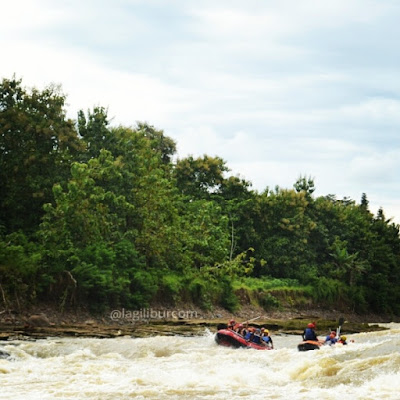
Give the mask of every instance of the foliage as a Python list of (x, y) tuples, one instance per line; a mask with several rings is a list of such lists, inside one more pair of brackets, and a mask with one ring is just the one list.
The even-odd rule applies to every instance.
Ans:
[(14, 77), (10, 80), (4, 79), (0, 84), (0, 220), (7, 233), (11, 233), (20, 230), (31, 233), (35, 231), (43, 214), (42, 208), (43, 204), (51, 200), (53, 184), (63, 182), (68, 175), (70, 166), (80, 147), (76, 132), (72, 121), (66, 119), (64, 108), (65, 97), (57, 86), (51, 84), (41, 92), (35, 88), (29, 91), (22, 87), (22, 82)]
[(242, 288), (247, 288), (253, 290), (266, 291), (274, 289), (293, 288), (304, 288), (297, 280), (293, 279), (281, 279), (266, 277), (259, 278), (249, 277), (241, 277), (235, 281), (234, 286), (235, 289)]
[(192, 199), (200, 199), (204, 198), (208, 199), (211, 195), (219, 190), (224, 180), (223, 174), (228, 171), (224, 161), (218, 157), (210, 157), (206, 155), (204, 157), (195, 159), (191, 155), (187, 158), (178, 160), (174, 169), (174, 172), (178, 187), (184, 195)]
[(320, 277), (314, 284), (314, 288), (313, 295), (316, 302), (320, 302), (326, 304), (326, 303), (331, 304), (338, 304), (343, 296), (346, 287), (343, 283), (338, 280), (324, 277)]
[(175, 274), (166, 272), (168, 273), (163, 274), (158, 290), (159, 290), (159, 296), (160, 300), (164, 303), (168, 303), (175, 304), (179, 301), (183, 290), (185, 286), (184, 278), (180, 275)]
[(373, 312), (400, 315), (400, 226), (385, 218), (382, 208), (375, 217), (369, 210), (367, 195), (363, 193), (359, 204), (350, 198), (337, 199), (335, 195), (314, 197), (315, 187), (313, 177), (300, 176), (291, 189), (267, 188), (261, 193), (251, 191), (251, 183), (230, 175), (225, 161), (217, 156), (175, 158), (177, 144), (162, 131), (144, 122), (138, 122), (135, 127), (111, 126), (106, 109), (100, 106), (86, 113), (79, 111), (76, 121), (68, 120), (64, 108), (66, 98), (57, 85), (51, 85), (42, 90), (24, 88), (21, 81), (14, 77), (0, 81), (0, 290), (5, 307), (35, 301), (54, 302), (61, 308), (84, 306), (98, 311), (113, 305), (141, 308), (156, 302), (190, 302), (209, 309), (218, 304), (234, 312), (240, 305), (242, 295), (268, 309), (286, 306), (307, 306), (309, 301), (324, 307), (350, 309), (356, 312)]
[(0, 238), (0, 283), (2, 290), (7, 292), (10, 296), (9, 298), (4, 295), (3, 299), (4, 305), (7, 309), (14, 301), (21, 307), (20, 301), (26, 299), (30, 301), (36, 301), (37, 293), (41, 291), (46, 283), (48, 283), (48, 278), (45, 274), (41, 275), (41, 267), (42, 251), (40, 247), (30, 240), (21, 232), (15, 232)]
[(263, 293), (260, 297), (259, 302), (262, 307), (266, 310), (274, 309), (279, 308), (280, 304), (279, 300), (271, 294), (267, 292), (268, 293)]

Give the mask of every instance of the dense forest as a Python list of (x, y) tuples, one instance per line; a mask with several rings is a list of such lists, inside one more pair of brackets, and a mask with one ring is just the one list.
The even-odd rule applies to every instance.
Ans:
[(251, 189), (251, 183), (230, 174), (225, 161), (219, 157), (177, 158), (176, 143), (161, 130), (147, 123), (135, 123), (135, 127), (111, 126), (106, 109), (100, 106), (88, 111), (79, 111), (76, 120), (66, 118), (66, 97), (59, 86), (50, 85), (43, 90), (23, 87), (22, 80), (13, 77), (0, 82), (0, 302), (3, 308), (22, 307), (27, 304), (53, 304), (61, 310), (82, 307), (96, 312), (117, 306), (135, 308), (147, 307), (152, 304), (193, 304), (209, 309), (218, 304), (234, 312), (242, 301), (259, 304), (267, 310), (284, 306), (307, 307), (313, 304), (364, 313), (371, 312), (400, 315), (400, 249), (399, 226), (386, 218), (381, 208), (375, 216), (369, 211), (367, 195), (363, 194), (360, 203), (348, 198), (338, 199), (333, 195), (314, 197), (314, 180), (301, 175), (291, 188), (267, 188), (261, 193)]

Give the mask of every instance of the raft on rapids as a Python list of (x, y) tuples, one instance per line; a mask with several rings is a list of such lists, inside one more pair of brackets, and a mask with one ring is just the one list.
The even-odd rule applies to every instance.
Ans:
[(318, 341), (306, 340), (308, 341), (304, 341), (298, 344), (298, 350), (301, 351), (317, 350), (321, 347), (322, 343)]
[(317, 339), (314, 331), (313, 330), (315, 327), (315, 322), (308, 324), (307, 328), (303, 333), (303, 342), (299, 343), (297, 347), (299, 351), (303, 351), (316, 350), (320, 349), (321, 346), (326, 344), (333, 345), (337, 343), (346, 344), (346, 336), (341, 337), (340, 334), (342, 326), (345, 320), (342, 316), (339, 320), (339, 325), (336, 331), (331, 331), (330, 335), (324, 341), (318, 340), (304, 340), (306, 335), (307, 329), (313, 329), (308, 333), (312, 336)]
[(260, 345), (256, 343), (247, 340), (241, 335), (229, 329), (219, 329), (215, 336), (215, 340), (218, 345), (237, 348), (251, 348), (259, 350), (271, 350), (272, 348), (268, 346), (264, 345)]

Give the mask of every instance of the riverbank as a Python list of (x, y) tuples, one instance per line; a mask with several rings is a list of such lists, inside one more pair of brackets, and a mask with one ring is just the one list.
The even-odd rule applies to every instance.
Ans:
[(244, 306), (235, 314), (221, 308), (208, 311), (193, 307), (181, 307), (171, 308), (159, 306), (146, 309), (135, 310), (117, 309), (94, 315), (84, 310), (63, 312), (47, 306), (43, 306), (20, 312), (13, 310), (0, 310), (0, 340), (23, 339), (35, 339), (49, 337), (85, 337), (108, 338), (124, 336), (138, 337), (179, 335), (190, 336), (203, 334), (207, 330), (215, 332), (219, 324), (226, 324), (231, 317), (240, 322), (251, 320), (255, 326), (264, 326), (274, 334), (289, 334), (300, 335), (307, 323), (311, 321), (317, 321), (317, 330), (322, 335), (332, 329), (336, 328), (341, 318), (345, 321), (342, 327), (342, 331), (348, 334), (366, 331), (382, 330), (378, 323), (399, 322), (399, 318), (395, 319), (376, 314), (361, 315), (333, 310), (314, 309), (310, 310), (284, 310), (267, 312), (263, 309), (252, 306)]

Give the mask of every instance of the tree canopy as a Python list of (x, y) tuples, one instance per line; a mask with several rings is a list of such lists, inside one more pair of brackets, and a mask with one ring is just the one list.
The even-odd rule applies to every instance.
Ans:
[[(291, 188), (266, 188), (261, 194), (251, 189), (251, 183), (230, 174), (224, 159), (212, 156), (176, 158), (176, 143), (161, 130), (145, 122), (138, 122), (135, 127), (110, 126), (106, 108), (101, 107), (79, 112), (76, 121), (66, 118), (65, 97), (59, 86), (51, 85), (42, 90), (24, 88), (21, 81), (14, 77), (0, 82), (0, 287), (5, 308), (12, 303), (52, 302), (62, 307), (87, 307), (97, 310), (117, 305), (143, 308), (155, 301), (189, 301), (208, 308), (218, 303), (232, 309), (239, 303), (233, 287), (235, 282), (246, 277), (260, 282), (281, 280), (295, 286), (312, 287), (313, 301), (350, 308), (358, 312), (372, 311), (400, 315), (400, 249), (399, 226), (386, 218), (382, 209), (376, 216), (369, 212), (367, 195), (363, 193), (360, 203), (348, 198), (338, 200), (334, 195), (314, 197), (314, 178), (300, 176)], [(271, 297), (264, 297), (264, 304), (271, 304)]]

